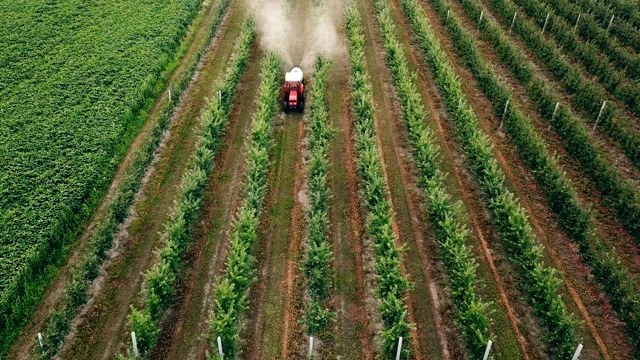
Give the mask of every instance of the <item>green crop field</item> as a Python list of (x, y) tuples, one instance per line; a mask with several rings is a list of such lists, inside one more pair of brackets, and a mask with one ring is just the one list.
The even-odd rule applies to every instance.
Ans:
[(482, 359), (640, 359), (640, 2), (634, 0), (15, 0), (0, 0), (0, 359), (396, 359), (411, 360)]
[(41, 0), (17, 1), (1, 0), (0, 6), (0, 149), (0, 302), (12, 301), (16, 278), (31, 264), (41, 267), (45, 262), (37, 260), (56, 253), (65, 235), (75, 230), (103, 192), (124, 151), (145, 119), (141, 114), (152, 104), (162, 82), (161, 77), (190, 21), (199, 8), (199, 1), (189, 0), (156, 1), (152, 0), (47, 1)]

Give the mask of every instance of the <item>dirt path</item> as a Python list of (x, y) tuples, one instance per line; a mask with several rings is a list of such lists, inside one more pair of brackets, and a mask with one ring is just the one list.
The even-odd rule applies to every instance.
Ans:
[[(336, 359), (361, 359), (372, 360), (373, 331), (365, 309), (365, 291), (363, 259), (363, 222), (358, 204), (357, 189), (357, 174), (354, 160), (351, 122), (349, 113), (348, 70), (347, 60), (343, 58), (341, 63), (333, 65), (328, 77), (327, 86), (329, 117), (332, 127), (339, 132), (330, 143), (331, 162), (329, 169), (329, 184), (331, 192), (330, 217), (332, 244), (334, 252), (335, 288), (335, 298), (334, 305), (337, 315), (336, 325), (333, 330), (335, 343), (333, 347)], [(326, 358), (333, 358), (327, 354)]]
[(230, 115), (230, 124), (225, 141), (216, 160), (216, 166), (210, 178), (203, 203), (203, 208), (193, 235), (194, 245), (187, 256), (189, 260), (186, 265), (187, 270), (179, 286), (176, 302), (162, 324), (163, 332), (156, 347), (149, 357), (156, 359), (186, 359), (203, 358), (208, 346), (200, 337), (209, 330), (207, 323), (214, 286), (218, 274), (222, 271), (226, 255), (230, 226), (241, 197), (244, 162), (244, 143), (251, 124), (251, 115), (254, 110), (253, 104), (259, 83), (259, 60), (263, 54), (256, 49), (251, 57), (245, 74), (239, 84), (237, 99)]
[(154, 262), (156, 257), (153, 251), (160, 243), (159, 233), (177, 194), (177, 190), (188, 158), (195, 145), (198, 116), (205, 102), (205, 98), (213, 95), (213, 81), (221, 75), (229, 56), (240, 26), (239, 15), (235, 3), (230, 9), (231, 13), (221, 31), (203, 58), (196, 81), (189, 86), (183, 102), (170, 129), (171, 135), (143, 194), (143, 199), (136, 207), (137, 216), (128, 228), (128, 235), (120, 253), (106, 269), (106, 277), (99, 293), (94, 295), (94, 302), (85, 309), (77, 323), (77, 334), (62, 351), (61, 358), (83, 358), (102, 359), (111, 358), (128, 347), (127, 326), (126, 317), (129, 311), (129, 305), (137, 301), (142, 279), (142, 272)]
[[(294, 204), (297, 200), (297, 196), (294, 192), (294, 186), (302, 175), (300, 163), (302, 157), (299, 151), (301, 138), (302, 115), (298, 113), (281, 114), (274, 121), (275, 134), (274, 139), (274, 152), (269, 182), (270, 186), (257, 242), (254, 251), (257, 262), (257, 282), (252, 286), (249, 296), (249, 309), (247, 313), (247, 324), (240, 338), (247, 340), (243, 353), (246, 359), (274, 359), (282, 356), (285, 313), (294, 311), (286, 306), (289, 301), (286, 295), (287, 280), (286, 275), (289, 261), (298, 262), (299, 253), (289, 253), (290, 242), (300, 240), (300, 233), (293, 234), (293, 218), (302, 215), (294, 212)], [(302, 223), (296, 219), (297, 224)]]
[[(79, 264), (85, 253), (88, 242), (96, 226), (105, 216), (108, 204), (115, 195), (119, 185), (131, 165), (134, 153), (146, 140), (158, 117), (168, 100), (168, 90), (164, 90), (150, 111), (146, 121), (142, 128), (131, 144), (127, 152), (118, 167), (106, 195), (101, 201), (96, 212), (79, 237), (67, 262), (60, 270), (57, 276), (50, 285), (33, 315), (25, 326), (8, 354), (8, 358), (23, 359), (35, 346), (34, 334), (40, 331), (49, 317), (49, 313), (58, 303), (64, 289), (71, 278), (71, 270)], [(203, 11), (203, 15), (195, 18), (190, 30), (182, 42), (189, 45), (180, 62), (169, 78), (169, 84), (186, 72), (188, 64), (196, 55), (208, 33), (207, 28), (212, 24), (216, 1), (212, 1)]]
[[(300, 317), (299, 311), (295, 311), (293, 306), (294, 298), (294, 290), (295, 286), (294, 281), (297, 276), (296, 266), (299, 262), (300, 254), (299, 254), (302, 232), (302, 216), (300, 198), (299, 198), (302, 179), (304, 175), (302, 169), (302, 156), (300, 156), (296, 164), (293, 191), (294, 202), (291, 211), (291, 229), (290, 227), (291, 240), (289, 243), (287, 264), (285, 281), (286, 285), (284, 315), (284, 320), (282, 336), (282, 343), (281, 358), (285, 359), (289, 358), (289, 345), (293, 336), (302, 334), (301, 329), (298, 325)], [(295, 150), (298, 154), (302, 155), (302, 150), (303, 122), (298, 122), (298, 139)], [(293, 349), (292, 353), (296, 353), (295, 349)]]
[(538, 238), (547, 250), (544, 255), (546, 262), (550, 263), (560, 271), (560, 275), (564, 280), (564, 288), (560, 289), (565, 295), (566, 303), (569, 309), (584, 320), (586, 327), (578, 325), (577, 329), (578, 335), (585, 338), (586, 355), (590, 351), (598, 350), (604, 358), (609, 358), (609, 347), (605, 345), (603, 338), (610, 335), (601, 331), (603, 327), (594, 325), (594, 319), (598, 319), (600, 325), (606, 323), (599, 308), (590, 305), (590, 299), (581, 297), (579, 289), (584, 289), (587, 285), (583, 276), (573, 268), (569, 268), (566, 264), (571, 265), (570, 261), (573, 257), (566, 245), (569, 241), (561, 232), (558, 226), (552, 218), (539, 189), (532, 189), (526, 185), (534, 180), (523, 170), (523, 166), (516, 156), (516, 152), (503, 136), (499, 136), (497, 127), (498, 123), (492, 115), (493, 106), (482, 96), (478, 96), (481, 92), (468, 70), (464, 68), (443, 28), (439, 24), (435, 15), (430, 7), (423, 5), (425, 11), (454, 65), (459, 69), (458, 73), (463, 80), (463, 87), (466, 93), (477, 95), (469, 97), (471, 104), (479, 118), (480, 124), (496, 147), (495, 155), (516, 195), (520, 198), (522, 206), (526, 209), (534, 230)]

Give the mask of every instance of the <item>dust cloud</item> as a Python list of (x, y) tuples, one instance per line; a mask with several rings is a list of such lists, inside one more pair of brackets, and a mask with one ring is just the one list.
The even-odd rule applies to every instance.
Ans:
[(322, 55), (330, 59), (335, 59), (346, 52), (345, 45), (338, 32), (343, 16), (343, 0), (262, 0), (254, 1), (246, 0), (256, 20), (259, 33), (260, 45), (265, 49), (280, 54), (286, 66), (299, 65), (304, 69), (311, 69), (317, 55)]

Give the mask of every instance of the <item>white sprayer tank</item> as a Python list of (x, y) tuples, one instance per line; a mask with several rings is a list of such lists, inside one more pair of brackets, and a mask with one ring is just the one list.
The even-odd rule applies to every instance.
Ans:
[(301, 68), (299, 67), (293, 67), (289, 73), (288, 71), (285, 75), (285, 81), (288, 82), (303, 82), (303, 72)]

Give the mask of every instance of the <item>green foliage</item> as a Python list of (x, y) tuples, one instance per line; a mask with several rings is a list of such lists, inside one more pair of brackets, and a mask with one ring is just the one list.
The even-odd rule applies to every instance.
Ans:
[(310, 205), (307, 215), (307, 234), (308, 248), (303, 259), (301, 269), (305, 276), (308, 283), (308, 290), (311, 300), (306, 306), (303, 314), (302, 323), (306, 330), (307, 335), (316, 336), (325, 330), (335, 315), (328, 307), (333, 276), (331, 268), (333, 257), (331, 246), (327, 240), (327, 231), (329, 223), (327, 215), (327, 210), (330, 194), (327, 186), (328, 150), (328, 142), (331, 132), (327, 122), (328, 114), (326, 103), (326, 76), (330, 63), (322, 57), (317, 57), (315, 65), (314, 81), (309, 92), (308, 115), (305, 119), (305, 125), (309, 142), (310, 159), (306, 171), (308, 176)]
[[(519, 81), (525, 84), (528, 95), (539, 108), (544, 118), (548, 120), (563, 141), (565, 150), (580, 162), (584, 170), (591, 178), (600, 192), (606, 200), (605, 205), (613, 209), (626, 230), (640, 243), (640, 204), (637, 195), (632, 186), (623, 180), (606, 158), (589, 140), (588, 134), (577, 117), (561, 103), (555, 116), (553, 116), (556, 102), (560, 101), (559, 97), (553, 95), (548, 85), (541, 80), (531, 77), (522, 77), (521, 74), (532, 74), (533, 70), (524, 59), (524, 55), (511, 46), (503, 35), (498, 32), (498, 27), (488, 22), (483, 22), (483, 29), (482, 36), (497, 49), (496, 54), (502, 58)], [(514, 26), (514, 31), (520, 31), (524, 34), (530, 34), (530, 37), (523, 37), (533, 51), (538, 52), (548, 48), (549, 44), (539, 37), (539, 33), (529, 27), (525, 29), (525, 22), (515, 22), (522, 25)], [(500, 16), (504, 23), (509, 24), (514, 8), (507, 0), (491, 0), (492, 7)], [(466, 0), (463, 5), (470, 1)]]
[[(568, 94), (576, 96), (569, 97), (576, 107), (582, 109), (585, 113), (585, 118), (595, 122), (603, 101), (608, 99), (605, 89), (592, 81), (583, 77), (581, 71), (566, 60), (560, 49), (553, 40), (549, 41), (542, 35), (538, 25), (525, 18), (516, 20), (512, 30), (521, 36), (524, 42), (539, 59), (546, 65), (548, 70), (553, 74)], [(632, 127), (630, 119), (625, 119), (614, 103), (608, 101), (598, 123), (598, 127), (604, 131), (607, 136), (617, 143), (625, 154), (636, 167), (640, 167), (640, 134)], [(640, 85), (633, 84), (608, 70), (603, 70), (597, 73), (603, 82), (609, 81), (610, 86), (604, 85), (613, 95), (618, 97), (629, 106), (636, 106), (640, 115)], [(503, 23), (510, 24), (513, 14), (518, 8), (509, 0), (491, 0), (489, 3), (500, 16)], [(573, 39), (574, 47), (578, 44), (571, 29), (565, 29), (556, 33)], [(546, 84), (541, 79), (535, 79), (537, 87), (545, 88)], [(563, 49), (569, 50), (568, 45), (561, 43)], [(500, 51), (512, 52), (509, 48), (504, 48)], [(599, 65), (603, 63), (599, 60), (592, 60)], [(531, 2), (527, 2), (528, 6), (534, 6)], [(485, 21), (482, 26), (487, 27)], [(564, 30), (570, 32), (565, 35)], [(529, 79), (520, 79), (528, 82)], [(523, 64), (518, 66), (527, 66)]]
[[(488, 328), (487, 304), (479, 300), (475, 288), (476, 281), (475, 272), (477, 265), (475, 258), (466, 246), (468, 231), (462, 223), (457, 220), (460, 204), (453, 204), (444, 185), (445, 175), (440, 171), (439, 148), (434, 141), (432, 131), (426, 127), (424, 121), (427, 115), (422, 106), (419, 93), (416, 89), (416, 74), (410, 74), (405, 55), (397, 39), (396, 30), (389, 6), (385, 0), (373, 0), (375, 5), (387, 55), (387, 62), (394, 80), (413, 152), (415, 163), (419, 170), (418, 182), (425, 188), (429, 215), (436, 228), (437, 237), (446, 270), (453, 303), (457, 311), (456, 323), (465, 338), (469, 350), (473, 357), (481, 357), (489, 339)], [(397, 303), (389, 302), (384, 306), (397, 306)]]
[[(2, 143), (0, 149), (0, 291), (0, 355), (5, 353), (68, 254), (70, 246), (104, 194), (117, 165), (146, 118), (146, 113), (168, 81), (184, 52), (177, 45), (198, 8), (198, 1), (182, 0), (169, 3), (136, 3), (119, 1), (78, 7), (78, 1), (68, 0), (49, 4), (29, 2), (5, 2), (1, 13), (0, 44), (4, 50), (0, 55), (0, 63), (6, 64), (0, 76), (3, 100), (0, 106)], [(114, 26), (113, 18), (118, 18), (118, 25)], [(104, 31), (94, 31), (97, 25)]]
[[(180, 185), (180, 196), (176, 203), (168, 221), (164, 226), (165, 245), (158, 251), (160, 261), (145, 273), (145, 283), (142, 291), (146, 304), (142, 310), (132, 309), (129, 319), (133, 330), (145, 334), (145, 340), (138, 343), (141, 354), (146, 354), (155, 344), (160, 331), (156, 327), (164, 310), (172, 303), (175, 284), (179, 277), (182, 264), (182, 258), (190, 243), (191, 224), (199, 211), (207, 179), (213, 168), (213, 155), (226, 128), (232, 100), (222, 101), (215, 95), (208, 103), (201, 116), (202, 129), (195, 150), (191, 155)], [(224, 92), (225, 98), (234, 99), (240, 75), (244, 71), (256, 33), (253, 21), (249, 18), (244, 23), (225, 76), (219, 90)]]
[[(621, 45), (603, 29), (599, 27), (591, 15), (588, 13), (583, 14), (579, 6), (566, 0), (551, 1), (545, 0), (544, 2), (556, 13), (567, 22), (560, 25), (564, 29), (573, 26), (576, 31), (576, 35), (581, 36), (583, 40), (593, 45), (599, 49), (602, 55), (600, 58), (607, 57), (615, 67), (625, 72), (625, 75), (634, 80), (640, 80), (640, 59), (636, 54), (629, 51)], [(581, 13), (577, 28), (575, 22)], [(591, 50), (589, 54), (594, 53)], [(555, 21), (559, 21), (558, 17)], [(586, 44), (584, 46), (590, 46)]]
[[(217, 337), (220, 336), (225, 359), (234, 359), (240, 356), (239, 334), (240, 330), (240, 316), (247, 306), (247, 291), (254, 281), (255, 264), (250, 252), (257, 238), (257, 232), (268, 182), (269, 156), (272, 144), (272, 135), (271, 120), (277, 108), (281, 70), (281, 62), (276, 54), (270, 53), (263, 62), (258, 93), (257, 110), (253, 117), (251, 133), (246, 145), (247, 154), (245, 172), (245, 178), (242, 203), (233, 221), (227, 258), (223, 275), (215, 288), (214, 307), (210, 313), (208, 322), (210, 329), (207, 335), (213, 349), (217, 349)], [(216, 359), (217, 354), (208, 358)]]
[[(584, 262), (590, 265), (592, 274), (603, 286), (610, 302), (627, 325), (628, 332), (632, 339), (640, 339), (640, 329), (636, 324), (640, 323), (640, 295), (634, 289), (634, 282), (621, 265), (613, 250), (607, 249), (601, 239), (593, 232), (588, 211), (582, 208), (576, 200), (574, 191), (553, 166), (553, 160), (545, 160), (541, 153), (542, 141), (530, 128), (530, 120), (525, 119), (517, 107), (512, 107), (505, 119), (505, 128), (510, 134), (547, 199), (565, 233), (578, 244), (581, 256)], [(486, 21), (483, 25), (482, 36), (487, 39), (499, 55), (510, 54), (517, 55), (502, 58), (509, 64), (506, 59), (523, 58), (507, 41), (496, 25)], [(474, 73), (483, 74), (487, 76), (477, 76), (478, 82), (484, 87), (498, 86), (499, 82), (479, 70), (483, 65), (478, 64), (478, 55), (471, 51), (465, 52), (461, 50), (461, 54)], [(454, 43), (464, 49), (463, 43), (471, 41), (463, 36), (461, 28), (456, 16), (452, 14), (447, 22), (447, 28), (454, 38)], [(477, 18), (482, 8), (471, 0), (462, 0), (463, 8), (471, 18)], [(548, 98), (546, 106), (554, 106), (550, 95), (543, 89), (529, 85), (527, 88), (530, 94), (540, 99)], [(572, 122), (569, 113), (563, 113), (565, 123), (551, 123), (559, 128), (566, 129), (576, 125), (576, 121)], [(512, 72), (516, 78), (519, 67), (510, 66)], [(446, 11), (443, 7), (440, 11), (441, 19)], [(635, 341), (636, 349), (640, 349), (640, 341)], [(504, 99), (492, 100), (500, 105)], [(549, 108), (540, 107), (542, 111), (549, 111)]]
[[(112, 201), (108, 205), (104, 220), (100, 222), (90, 239), (85, 257), (77, 268), (72, 269), (72, 280), (64, 290), (65, 294), (55, 310), (51, 313), (42, 330), (44, 341), (44, 348), (36, 354), (36, 358), (50, 358), (57, 350), (70, 328), (69, 324), (79, 309), (87, 301), (87, 291), (91, 283), (98, 275), (98, 268), (106, 258), (107, 249), (111, 248), (113, 237), (117, 231), (120, 223), (125, 220), (130, 205), (141, 183), (142, 178), (161, 140), (162, 134), (169, 124), (172, 114), (180, 96), (187, 86), (189, 80), (206, 49), (228, 7), (230, 0), (226, 0), (216, 4), (217, 16), (214, 20), (207, 36), (197, 45), (198, 51), (189, 58), (187, 67), (174, 80), (168, 83), (173, 95), (172, 101), (168, 100), (161, 105), (157, 121), (153, 126), (149, 136), (138, 150), (134, 153), (132, 163), (123, 178)], [(174, 59), (179, 59), (183, 57), (189, 44), (187, 36), (175, 54)], [(190, 33), (194, 32), (193, 28)]]
[[(597, 77), (599, 82), (614, 96), (627, 105), (629, 109), (637, 115), (640, 115), (640, 106), (638, 102), (640, 98), (640, 86), (616, 71), (608, 59), (603, 55), (599, 54), (594, 44), (580, 42), (569, 24), (551, 11), (546, 31), (562, 46), (563, 50), (575, 57), (585, 68), (588, 72)], [(538, 25), (526, 24), (531, 29), (542, 28), (549, 9), (544, 5), (537, 1), (514, 0), (522, 9), (536, 21)], [(546, 45), (550, 50), (556, 47), (551, 42)], [(530, 22), (526, 19), (521, 19), (520, 22)], [(542, 35), (538, 33), (543, 40)], [(578, 68), (573, 70), (577, 72)]]
[[(400, 0), (414, 33), (427, 57), (434, 73), (437, 86), (444, 98), (447, 111), (458, 129), (468, 164), (473, 171), (488, 201), (488, 207), (513, 262), (523, 278), (522, 289), (537, 315), (549, 332), (546, 340), (558, 353), (561, 358), (570, 356), (575, 344), (573, 329), (575, 325), (573, 318), (568, 312), (557, 288), (560, 283), (554, 270), (544, 266), (541, 258), (542, 248), (535, 239), (524, 210), (518, 203), (515, 197), (504, 185), (504, 175), (494, 157), (491, 143), (480, 127), (473, 111), (465, 101), (461, 83), (442, 48), (422, 9), (416, 0)], [(446, 16), (446, 11), (441, 2), (436, 1), (435, 7)], [(464, 49), (469, 50), (469, 40)]]
[(351, 71), (350, 79), (351, 87), (352, 112), (355, 124), (355, 133), (356, 163), (360, 177), (360, 187), (367, 214), (367, 233), (374, 241), (375, 270), (377, 281), (376, 295), (380, 302), (380, 311), (383, 318), (384, 328), (381, 333), (382, 358), (393, 358), (397, 349), (398, 337), (402, 336), (407, 342), (402, 351), (402, 359), (410, 357), (411, 329), (415, 326), (408, 321), (404, 293), (409, 289), (409, 281), (402, 274), (400, 267), (402, 249), (396, 246), (397, 239), (392, 230), (393, 215), (390, 202), (387, 198), (387, 185), (383, 172), (380, 149), (378, 148), (373, 115), (375, 111), (371, 99), (372, 87), (365, 69), (363, 29), (361, 23), (361, 17), (353, 1), (349, 1), (346, 10), (346, 29)]
[[(620, 20), (620, 12), (617, 13), (609, 8), (606, 3), (588, 0), (578, 0), (574, 2), (581, 7), (583, 14), (589, 12), (593, 22), (597, 23), (602, 29), (607, 29), (611, 20), (611, 16), (615, 14), (615, 18), (611, 25), (609, 32), (612, 34), (625, 46), (632, 48), (636, 53), (640, 52), (640, 31), (630, 23), (624, 20)], [(574, 19), (575, 21), (577, 18), (577, 14)]]

